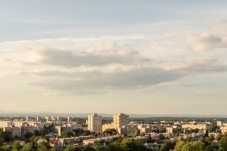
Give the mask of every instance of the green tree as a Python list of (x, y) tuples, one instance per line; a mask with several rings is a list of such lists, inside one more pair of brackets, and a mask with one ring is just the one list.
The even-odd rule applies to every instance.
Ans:
[(15, 141), (12, 143), (12, 150), (20, 150), (22, 147), (19, 142)]
[(40, 143), (38, 146), (38, 151), (50, 151), (51, 149), (51, 151), (55, 149), (51, 148), (50, 144), (47, 142), (42, 142), (44, 143)]
[(147, 149), (144, 145), (139, 143), (136, 141), (132, 139), (123, 139), (121, 143), (122, 147), (124, 151), (147, 151), (150, 149)]
[(225, 134), (226, 135), (222, 136), (221, 141), (220, 139), (219, 151), (227, 151), (227, 135)]
[(4, 133), (1, 129), (0, 131), (0, 138), (5, 142), (11, 142), (13, 139), (12, 133), (9, 131), (4, 131)]
[(95, 149), (94, 148), (90, 146), (86, 146), (83, 151), (95, 151)]
[(26, 143), (20, 151), (29, 151), (36, 150), (32, 147), (34, 146), (30, 143), (27, 143), (27, 145)]
[(163, 145), (161, 146), (160, 151), (166, 151), (173, 150), (176, 144), (175, 142), (171, 141), (165, 141)]
[(73, 146), (68, 146), (63, 150), (66, 151), (81, 151), (81, 149), (77, 147)]
[(73, 133), (69, 132), (63, 132), (62, 134), (61, 132), (61, 137), (66, 138), (66, 137), (70, 137), (74, 136)]
[(206, 147), (205, 143), (204, 143), (200, 141), (191, 141), (193, 142), (189, 142), (185, 144), (182, 148), (182, 151), (205, 151)]
[(183, 141), (178, 141), (176, 144), (175, 149), (174, 147), (174, 151), (182, 151), (183, 146), (187, 143)]
[(111, 142), (113, 143), (108, 144), (106, 151), (125, 151), (123, 146), (120, 142), (116, 141), (115, 142)]
[(11, 146), (9, 145), (4, 145), (0, 147), (0, 151), (11, 151)]
[(116, 135), (118, 133), (116, 129), (107, 129), (102, 133), (105, 135)]

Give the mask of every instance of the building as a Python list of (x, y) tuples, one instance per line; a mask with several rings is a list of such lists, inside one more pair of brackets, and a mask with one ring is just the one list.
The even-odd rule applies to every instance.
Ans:
[(67, 117), (67, 120), (68, 124), (72, 122), (72, 117), (68, 116), (70, 117)]
[(40, 121), (40, 117), (36, 117), (36, 121), (39, 122)]
[(129, 122), (129, 116), (123, 113), (117, 113), (119, 114), (115, 114), (113, 117), (113, 120), (114, 128), (118, 129), (119, 128), (128, 124)]
[(221, 127), (222, 125), (222, 121), (217, 121), (217, 126)]
[(102, 125), (102, 132), (106, 131), (108, 129), (114, 129), (114, 127), (113, 123), (109, 124), (106, 124)]
[(166, 127), (166, 133), (171, 134), (173, 134), (173, 127)]
[(27, 121), (30, 121), (30, 117), (28, 116), (27, 115), (25, 120)]
[(63, 126), (55, 126), (56, 131), (57, 129), (58, 136), (62, 136), (60, 135), (65, 132), (69, 132), (73, 133), (73, 128), (69, 126), (65, 125)]
[(12, 127), (12, 125), (13, 125), (11, 121), (0, 121), (0, 129), (3, 129), (7, 127)]
[(102, 131), (102, 117), (97, 114), (91, 114), (93, 115), (88, 115), (88, 119), (87, 122), (88, 126), (88, 130), (93, 131), (91, 132), (101, 133)]
[(62, 119), (59, 115), (56, 119), (57, 122), (61, 122), (62, 120)]
[(209, 126), (208, 124), (184, 124), (183, 123), (182, 128), (187, 129), (195, 129), (202, 130), (200, 129), (206, 130), (210, 127)]

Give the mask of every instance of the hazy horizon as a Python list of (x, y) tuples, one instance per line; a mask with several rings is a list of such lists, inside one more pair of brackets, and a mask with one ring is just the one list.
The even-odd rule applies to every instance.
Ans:
[(213, 115), (227, 115), (227, 79), (227, 1), (223, 0), (217, 1), (210, 0), (204, 1), (182, 1), (178, 0), (166, 1), (134, 0), (136, 1), (125, 0), (107, 1), (103, 0), (97, 1), (79, 0), (75, 1), (55, 0), (44, 1), (26, 0), (15, 1), (11, 0), (0, 1), (0, 82), (0, 112), (29, 112), (80, 113), (116, 113), (120, 112), (140, 114)]

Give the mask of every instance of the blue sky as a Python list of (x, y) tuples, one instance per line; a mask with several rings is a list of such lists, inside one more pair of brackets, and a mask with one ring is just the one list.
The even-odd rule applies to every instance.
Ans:
[(118, 112), (150, 114), (227, 114), (225, 110), (227, 95), (226, 91), (227, 85), (226, 77), (227, 65), (227, 56), (226, 52), (227, 46), (227, 1), (201, 1), (182, 1), (178, 0), (164, 1), (156, 1), (144, 0), (140, 1), (122, 0), (110, 1), (102, 0), (96, 1), (74, 0), (42, 0), (38, 1), (32, 0), (25, 0), (15, 1), (0, 1), (0, 78), (1, 82), (0, 87), (0, 110), (7, 112), (11, 111), (44, 112), (93, 112), (114, 113)]

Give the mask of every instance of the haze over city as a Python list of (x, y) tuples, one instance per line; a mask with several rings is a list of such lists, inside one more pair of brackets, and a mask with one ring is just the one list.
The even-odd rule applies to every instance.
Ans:
[(72, 1), (59, 0), (37, 1), (33, 0), (7, 1), (0, 0), (0, 90), (0, 111), (5, 113), (16, 112), (35, 112), (40, 113), (44, 112), (59, 113), (106, 113), (111, 114), (121, 112), (129, 114), (160, 114), (227, 115), (226, 109), (227, 103), (227, 71), (227, 4), (225, 0), (215, 1), (211, 0), (201, 1), (193, 0), (189, 1), (171, 0), (173, 1), (127, 0), (104, 1), (106, 0), (92, 1), (82, 0)]

